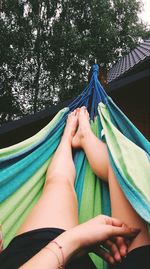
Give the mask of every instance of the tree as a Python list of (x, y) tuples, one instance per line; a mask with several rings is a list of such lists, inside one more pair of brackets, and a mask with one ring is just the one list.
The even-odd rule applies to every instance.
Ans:
[[(8, 112), (11, 116), (32, 113), (63, 100), (74, 97), (82, 90), (86, 83), (90, 65), (96, 58), (100, 65), (108, 67), (117, 60), (120, 56), (125, 54), (137, 44), (139, 40), (150, 37), (150, 32), (143, 23), (138, 20), (138, 13), (141, 8), (141, 2), (137, 0), (70, 0), (1, 0), (0, 33), (0, 80), (5, 82), (5, 91), (12, 101), (10, 102), (16, 110), (13, 115), (9, 113), (11, 106), (9, 107)], [(1, 105), (1, 114), (7, 114), (3, 110)], [(2, 91), (0, 98), (2, 99), (4, 95)]]

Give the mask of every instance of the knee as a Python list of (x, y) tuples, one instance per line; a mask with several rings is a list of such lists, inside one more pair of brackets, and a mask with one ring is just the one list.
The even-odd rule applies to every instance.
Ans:
[(65, 186), (65, 188), (73, 189), (74, 191), (74, 181), (70, 176), (70, 178), (65, 175), (64, 173), (56, 171), (55, 170), (52, 174), (51, 172), (51, 175), (47, 175), (46, 178), (45, 183), (45, 187), (49, 186), (56, 185), (59, 187), (60, 185), (61, 187)]

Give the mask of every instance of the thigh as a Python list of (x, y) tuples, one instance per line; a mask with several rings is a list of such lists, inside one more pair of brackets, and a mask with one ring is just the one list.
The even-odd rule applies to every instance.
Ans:
[(37, 203), (31, 211), (23, 224), (19, 230), (17, 234), (20, 234), (31, 230), (48, 227), (52, 227), (61, 228), (66, 230), (77, 225), (78, 223), (78, 211), (77, 200), (75, 192), (73, 186), (66, 180), (59, 181), (53, 180), (47, 184), (45, 184), (42, 195)]

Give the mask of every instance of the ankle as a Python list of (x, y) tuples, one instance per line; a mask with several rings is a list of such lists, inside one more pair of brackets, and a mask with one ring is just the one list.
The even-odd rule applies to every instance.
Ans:
[(80, 134), (81, 145), (83, 146), (87, 145), (88, 142), (89, 144), (89, 140), (90, 142), (93, 135), (92, 131), (90, 130), (92, 129), (86, 129), (86, 128), (82, 130)]
[(67, 144), (71, 146), (72, 136), (73, 135), (67, 134), (64, 133), (62, 136), (61, 141), (61, 143), (66, 145)]

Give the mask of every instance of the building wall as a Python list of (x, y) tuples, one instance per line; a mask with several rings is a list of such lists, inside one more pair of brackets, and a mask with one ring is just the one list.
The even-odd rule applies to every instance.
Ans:
[(114, 91), (110, 94), (112, 98), (115, 102), (127, 116), (134, 124), (144, 135), (149, 141), (150, 139), (150, 96), (149, 79), (143, 79), (145, 80), (138, 81), (131, 85), (129, 85), (121, 89)]

